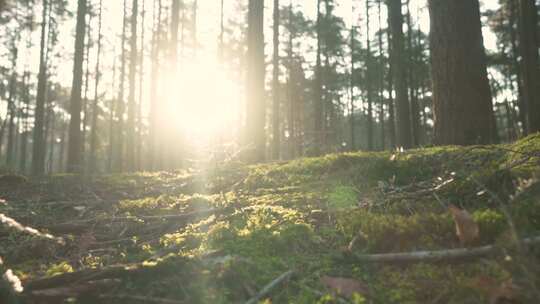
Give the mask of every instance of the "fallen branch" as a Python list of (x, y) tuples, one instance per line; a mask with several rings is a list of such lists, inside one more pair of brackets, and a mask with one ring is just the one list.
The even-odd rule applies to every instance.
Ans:
[(53, 235), (45, 233), (43, 233), (31, 227), (25, 226), (21, 224), (15, 220), (3, 214), (0, 214), (0, 223), (7, 227), (18, 231), (24, 233), (32, 235), (32, 236), (47, 239), (53, 240), (60, 244), (64, 244), (65, 243), (63, 239), (58, 237), (58, 238), (53, 236)]
[(123, 265), (111, 266), (100, 269), (86, 269), (69, 273), (62, 274), (51, 277), (37, 279), (30, 281), (25, 284), (25, 292), (33, 292), (37, 290), (52, 289), (59, 287), (63, 287), (72, 284), (78, 284), (91, 281), (95, 281), (109, 279), (116, 279), (125, 277), (129, 275), (133, 275), (152, 268), (153, 267), (146, 267), (136, 264), (138, 265)]
[[(493, 245), (480, 246), (482, 247), (469, 248), (449, 249), (434, 251), (423, 251), (400, 253), (374, 254), (353, 254), (353, 256), (356, 260), (364, 262), (390, 263), (411, 262), (433, 262), (445, 260), (457, 260), (461, 259), (485, 257), (499, 252), (500, 247)], [(531, 245), (540, 244), (540, 236), (524, 239), (519, 242), (524, 245)]]
[(0, 300), (6, 301), (6, 303), (18, 303), (19, 298), (19, 294), (21, 293), (23, 289), (20, 281), (18, 277), (14, 275), (11, 269), (8, 269), (4, 266), (2, 258), (0, 256)]
[(114, 300), (114, 302), (119, 301), (128, 301), (131, 303), (144, 303), (167, 304), (183, 304), (186, 302), (169, 299), (159, 298), (154, 298), (141, 296), (121, 295), (99, 295), (98, 298), (103, 300), (107, 300), (107, 303), (111, 303), (110, 300)]
[(120, 280), (114, 279), (103, 279), (105, 280), (92, 281), (86, 282), (82, 284), (77, 284), (61, 287), (38, 290), (33, 291), (25, 295), (25, 299), (30, 299), (35, 301), (40, 300), (46, 300), (50, 301), (55, 300), (60, 301), (67, 298), (74, 298), (79, 297), (85, 295), (89, 295), (99, 290), (106, 289), (110, 289), (116, 286), (120, 283)]
[(245, 304), (252, 304), (259, 303), (257, 302), (266, 296), (276, 287), (284, 281), (288, 280), (293, 274), (295, 272), (291, 270), (284, 273), (275, 279), (267, 285), (256, 295), (247, 301)]
[(139, 216), (110, 217), (102, 218), (97, 218), (85, 220), (72, 221), (44, 227), (43, 228), (53, 232), (66, 234), (73, 233), (83, 233), (89, 230), (93, 227), (99, 224), (112, 223), (121, 223), (143, 221), (165, 221), (169, 222), (176, 221), (184, 221), (198, 217), (220, 213), (223, 211), (213, 208), (209, 209), (199, 210), (187, 213), (172, 215)]

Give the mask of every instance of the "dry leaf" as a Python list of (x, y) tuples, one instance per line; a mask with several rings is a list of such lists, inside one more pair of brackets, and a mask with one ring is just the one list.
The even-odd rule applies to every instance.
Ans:
[(456, 229), (456, 233), (459, 239), (462, 246), (468, 245), (472, 243), (479, 238), (479, 226), (474, 220), (470, 213), (465, 210), (459, 208), (452, 204), (450, 204), (448, 208), (454, 220)]
[(77, 246), (80, 253), (83, 253), (89, 250), (92, 245), (96, 243), (97, 240), (93, 234), (89, 232), (82, 234), (80, 238)]
[(512, 279), (508, 279), (500, 283), (496, 279), (486, 276), (481, 276), (473, 281), (472, 286), (478, 289), (484, 293), (489, 299), (490, 304), (506, 303), (516, 301), (518, 297), (519, 293), (519, 287), (514, 284)]
[(361, 295), (369, 295), (369, 290), (367, 285), (357, 280), (348, 278), (333, 277), (327, 276), (322, 276), (320, 280), (322, 284), (326, 287), (330, 289), (337, 294), (343, 296), (347, 298), (351, 298), (355, 292)]

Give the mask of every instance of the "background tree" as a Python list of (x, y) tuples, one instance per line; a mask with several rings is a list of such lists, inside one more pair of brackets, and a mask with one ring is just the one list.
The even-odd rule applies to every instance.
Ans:
[(81, 172), (82, 168), (82, 154), (81, 121), (81, 98), (83, 70), (82, 66), (84, 59), (84, 50), (86, 15), (86, 0), (78, 0), (77, 19), (75, 45), (75, 50), (72, 87), (70, 106), (70, 120), (69, 135), (68, 158), (67, 168), (69, 172)]
[(253, 161), (261, 161), (265, 159), (266, 142), (265, 129), (265, 92), (264, 88), (265, 78), (264, 51), (264, 0), (249, 0), (248, 15), (248, 44), (247, 64), (248, 68), (247, 73), (247, 95), (248, 99), (247, 106), (247, 117), (246, 123), (248, 143), (254, 144), (254, 150)]
[(491, 143), (496, 141), (496, 132), (491, 95), (486, 69), (486, 60), (482, 36), (478, 1), (458, 1), (428, 0), (431, 24), (430, 40), (435, 120), (435, 144), (454, 144), (463, 145), (472, 144)]
[(523, 74), (522, 81), (524, 102), (527, 104), (527, 130), (530, 132), (536, 132), (540, 131), (540, 78), (538, 48), (538, 12), (536, 7), (535, 0), (519, 0), (519, 10), (520, 14), (519, 31), (519, 41), (520, 45), (519, 49), (522, 58), (521, 63), (521, 70)]
[(401, 0), (387, 0), (389, 18), (392, 40), (391, 65), (392, 63), (393, 82), (395, 85), (396, 96), (397, 124), (397, 145), (404, 148), (410, 148), (412, 145), (411, 122), (410, 117), (410, 108), (408, 96), (406, 72), (406, 63), (404, 43), (403, 24), (402, 4)]

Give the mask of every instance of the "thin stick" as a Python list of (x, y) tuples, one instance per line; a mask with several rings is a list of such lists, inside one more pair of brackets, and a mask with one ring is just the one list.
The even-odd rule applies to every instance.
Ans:
[(267, 285), (256, 295), (244, 303), (247, 304), (255, 304), (264, 297), (268, 295), (271, 291), (281, 283), (287, 280), (293, 275), (294, 271), (290, 270), (289, 270), (278, 277), (271, 282)]
[[(467, 258), (477, 258), (491, 255), (496, 253), (499, 251), (499, 247), (492, 245), (487, 245), (481, 247), (469, 248), (449, 249), (434, 251), (421, 251), (401, 253), (371, 254), (372, 255), (353, 254), (353, 256), (356, 260), (364, 262), (370, 262), (383, 263), (387, 262), (391, 263), (408, 262), (434, 262), (444, 260), (455, 260)], [(540, 236), (524, 239), (519, 243), (526, 245), (534, 245), (540, 243)]]

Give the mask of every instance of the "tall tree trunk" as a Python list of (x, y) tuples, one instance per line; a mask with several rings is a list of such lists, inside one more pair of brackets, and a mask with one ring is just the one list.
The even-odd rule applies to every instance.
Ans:
[(511, 0), (507, 2), (509, 6), (509, 26), (511, 45), (511, 64), (515, 73), (516, 79), (517, 94), (519, 114), (519, 120), (521, 123), (523, 135), (528, 135), (527, 110), (526, 102), (525, 100), (523, 91), (521, 67), (519, 63), (519, 54), (516, 27), (519, 27), (517, 19), (518, 15), (518, 9), (516, 1)]
[(67, 170), (71, 173), (80, 173), (82, 170), (82, 158), (81, 123), (81, 98), (84, 54), (86, 4), (87, 6), (86, 0), (78, 0), (77, 21), (76, 27), (75, 50), (72, 89), (70, 103), (70, 113), (71, 115), (69, 131), (69, 138), (68, 155)]
[(131, 26), (130, 49), (130, 58), (129, 81), (129, 88), (127, 124), (126, 132), (127, 130), (126, 161), (126, 167), (128, 171), (133, 171), (135, 168), (135, 122), (136, 106), (135, 102), (136, 88), (136, 78), (138, 58), (137, 36), (138, 14), (138, 0), (133, 0), (132, 5)]
[(48, 174), (52, 174), (54, 166), (53, 160), (55, 140), (55, 123), (54, 104), (50, 104), (47, 112), (47, 126), (48, 124), (47, 131), (49, 140), (48, 159), (47, 165), (46, 168)]
[(251, 160), (257, 162), (265, 160), (266, 141), (265, 134), (265, 100), (264, 83), (265, 75), (264, 52), (264, 0), (249, 0), (248, 27), (248, 61), (247, 82), (248, 100), (247, 123), (248, 139), (250, 144), (254, 144), (255, 149)]
[(24, 104), (24, 109), (22, 110), (20, 115), (22, 124), (23, 131), (21, 138), (21, 154), (20, 152), (21, 157), (19, 161), (19, 169), (23, 174), (27, 172), (27, 160), (28, 152), (27, 154), (29, 128), (29, 120), (28, 122), (30, 107), (30, 92), (29, 94), (30, 86), (30, 72), (25, 70), (23, 78), (24, 90), (23, 96)]
[(412, 26), (410, 7), (410, 0), (407, 0), (406, 4), (407, 8), (406, 23), (407, 21), (407, 37), (408, 59), (408, 65), (407, 69), (408, 77), (408, 83), (410, 103), (411, 115), (412, 137), (412, 143), (414, 147), (420, 145), (420, 111), (417, 92), (417, 87), (415, 73), (415, 59), (416, 53), (415, 46), (413, 38), (414, 32)]
[(314, 105), (314, 152), (315, 155), (321, 155), (321, 147), (323, 143), (323, 119), (322, 74), (321, 60), (322, 48), (321, 42), (322, 38), (322, 19), (320, 5), (321, 7), (321, 0), (317, 0), (317, 16), (316, 27), (317, 37), (316, 64), (315, 71), (314, 92), (314, 96), (313, 100), (315, 104)]
[[(180, 18), (180, 0), (173, 0), (171, 8), (170, 25), (170, 32), (171, 32), (169, 44), (170, 60), (171, 65), (170, 68), (171, 78), (176, 81), (178, 78), (178, 45), (179, 41), (178, 37)], [(168, 165), (169, 168), (177, 168), (181, 161), (181, 147), (179, 138), (181, 138), (180, 132), (178, 129), (174, 128), (169, 125), (167, 129), (166, 137), (166, 141), (169, 142), (166, 149)], [(193, 30), (196, 31), (196, 23), (195, 19), (197, 14), (197, 5), (194, 1), (193, 6), (193, 11), (194, 25)], [(180, 103), (179, 99), (171, 100), (168, 102)], [(195, 44), (195, 50), (197, 47)]]
[(386, 136), (385, 112), (384, 91), (384, 71), (383, 48), (383, 35), (382, 20), (381, 7), (382, 1), (378, 1), (378, 22), (379, 26), (378, 30), (379, 58), (379, 64), (380, 74), (378, 86), (379, 86), (378, 94), (380, 107), (379, 117), (379, 121), (381, 130), (381, 144), (380, 146), (381, 150), (385, 150)]
[(520, 46), (519, 48), (522, 60), (521, 62), (522, 66), (521, 68), (523, 75), (523, 86), (524, 98), (527, 105), (528, 132), (532, 133), (540, 131), (540, 75), (538, 49), (538, 37), (537, 8), (534, 0), (519, 0), (520, 6), (519, 38)]
[(47, 24), (47, 7), (48, 3), (47, 0), (43, 0), (42, 3), (43, 8), (42, 15), (40, 50), (40, 58), (36, 104), (34, 119), (34, 127), (33, 136), (31, 174), (38, 176), (43, 175), (45, 170), (45, 150), (44, 127), (44, 112), (46, 95), (45, 97), (47, 82), (47, 65), (45, 53), (46, 52)]
[(401, 0), (387, 0), (390, 25), (392, 36), (392, 42), (391, 61), (393, 72), (393, 76), (396, 94), (397, 126), (397, 146), (409, 149), (412, 145), (410, 111), (407, 88), (406, 65), (406, 59), (404, 56), (404, 43), (403, 24), (402, 5)]
[(355, 35), (356, 27), (352, 24), (350, 32), (350, 45), (351, 57), (350, 61), (351, 65), (350, 70), (350, 96), (349, 117), (350, 137), (350, 150), (352, 151), (356, 150), (356, 145), (355, 118), (354, 114), (355, 108), (355, 98), (354, 93), (355, 83), (354, 79), (355, 73), (354, 74), (355, 66)]
[(87, 142), (87, 129), (89, 121), (89, 93), (90, 87), (89, 83), (91, 75), (90, 72), (91, 69), (90, 64), (90, 53), (92, 45), (91, 29), (92, 27), (92, 13), (93, 9), (90, 1), (87, 5), (87, 14), (88, 18), (86, 28), (86, 39), (85, 52), (84, 69), (85, 73), (84, 80), (84, 90), (82, 102), (82, 129), (81, 136), (82, 160), (83, 168), (85, 168), (84, 165), (87, 165), (87, 152), (86, 148)]
[(297, 142), (301, 139), (298, 135), (296, 115), (297, 115), (296, 106), (297, 102), (296, 95), (294, 71), (294, 61), (293, 57), (294, 51), (294, 38), (295, 34), (293, 24), (293, 1), (290, 0), (288, 10), (288, 25), (289, 29), (287, 55), (288, 68), (287, 91), (288, 102), (287, 111), (287, 125), (289, 134), (289, 138), (287, 139), (288, 151), (288, 155), (289, 159), (293, 159), (300, 150), (300, 144)]
[(114, 95), (116, 94), (116, 85), (117, 59), (116, 52), (114, 52), (113, 57), (114, 57), (113, 62), (112, 81), (111, 92), (111, 96), (109, 106), (109, 140), (107, 158), (108, 156), (107, 172), (113, 172), (113, 166), (115, 150), (115, 129), (114, 131), (115, 123), (115, 111), (117, 107), (117, 101)]
[(435, 124), (435, 143), (440, 145), (451, 144), (466, 145), (491, 143), (496, 141), (496, 131), (492, 100), (486, 69), (486, 57), (483, 44), (478, 0), (461, 1), (429, 0), (429, 8), (431, 24), (430, 43), (432, 59), (432, 72)]
[[(63, 172), (65, 167), (65, 160), (66, 142), (66, 135), (68, 126), (64, 121), (63, 124), (63, 125), (61, 129), (61, 145), (58, 160), (59, 158), (58, 165), (58, 172)], [(64, 120), (62, 117), (63, 122)]]
[[(390, 59), (390, 63), (387, 77), (388, 93), (389, 97), (388, 106), (389, 117), (388, 124), (390, 144), (391, 149), (396, 148), (397, 144), (396, 143), (396, 124), (395, 113), (394, 90), (394, 70), (392, 60), (393, 53), (392, 48), (392, 41), (391, 30), (390, 27), (387, 31), (388, 52)], [(388, 14), (388, 24), (390, 24), (390, 14)]]
[(273, 80), (272, 84), (273, 94), (273, 109), (272, 113), (273, 117), (273, 121), (272, 125), (273, 129), (272, 153), (272, 157), (275, 161), (280, 158), (281, 143), (280, 116), (280, 107), (279, 84), (279, 29), (280, 23), (279, 0), (274, 0), (273, 19)]
[(126, 63), (126, 48), (125, 46), (127, 38), (127, 0), (124, 1), (122, 32), (121, 45), (121, 61), (120, 82), (118, 95), (116, 115), (117, 117), (115, 141), (116, 145), (113, 167), (113, 171), (117, 172), (121, 172), (124, 167), (124, 122), (125, 102), (124, 97), (125, 93)]
[(137, 120), (136, 159), (136, 166), (139, 171), (143, 169), (142, 163), (143, 163), (142, 157), (143, 137), (143, 128), (142, 115), (143, 107), (144, 77), (145, 36), (145, 19), (146, 13), (145, 4), (145, 0), (142, 1), (141, 24), (141, 44), (139, 58), (139, 87), (137, 115)]
[(98, 103), (99, 99), (99, 84), (101, 76), (100, 71), (101, 48), (102, 46), (102, 0), (99, 3), (98, 24), (97, 53), (95, 71), (95, 77), (94, 98), (92, 106), (92, 119), (91, 123), (90, 146), (89, 172), (93, 173), (97, 172), (97, 133), (98, 127), (99, 107)]
[(370, 8), (369, 1), (371, 0), (366, 0), (366, 13), (366, 53), (366, 96), (368, 106), (367, 119), (367, 150), (372, 151), (374, 147), (373, 146), (373, 108), (372, 87), (372, 83), (371, 74), (372, 66), (370, 32), (370, 20), (369, 16)]
[(161, 0), (158, 0), (158, 6), (156, 9), (156, 1), (154, 1), (153, 18), (154, 27), (152, 37), (152, 43), (151, 58), (152, 62), (150, 96), (150, 121), (149, 138), (150, 144), (148, 161), (150, 170), (154, 170), (158, 168), (158, 142), (159, 144), (158, 135), (159, 131), (158, 124), (159, 107), (158, 98), (158, 79), (160, 71), (159, 52), (159, 46), (161, 31), (161, 19), (162, 5)]
[(17, 111), (16, 96), (18, 76), (17, 75), (17, 66), (18, 52), (16, 48), (12, 55), (12, 62), (11, 66), (12, 72), (9, 83), (8, 102), (8, 113), (9, 115), (8, 130), (6, 158), (6, 166), (11, 169), (16, 169), (15, 156), (16, 141), (15, 138), (15, 132), (18, 132), (16, 128), (15, 119), (17, 115)]

